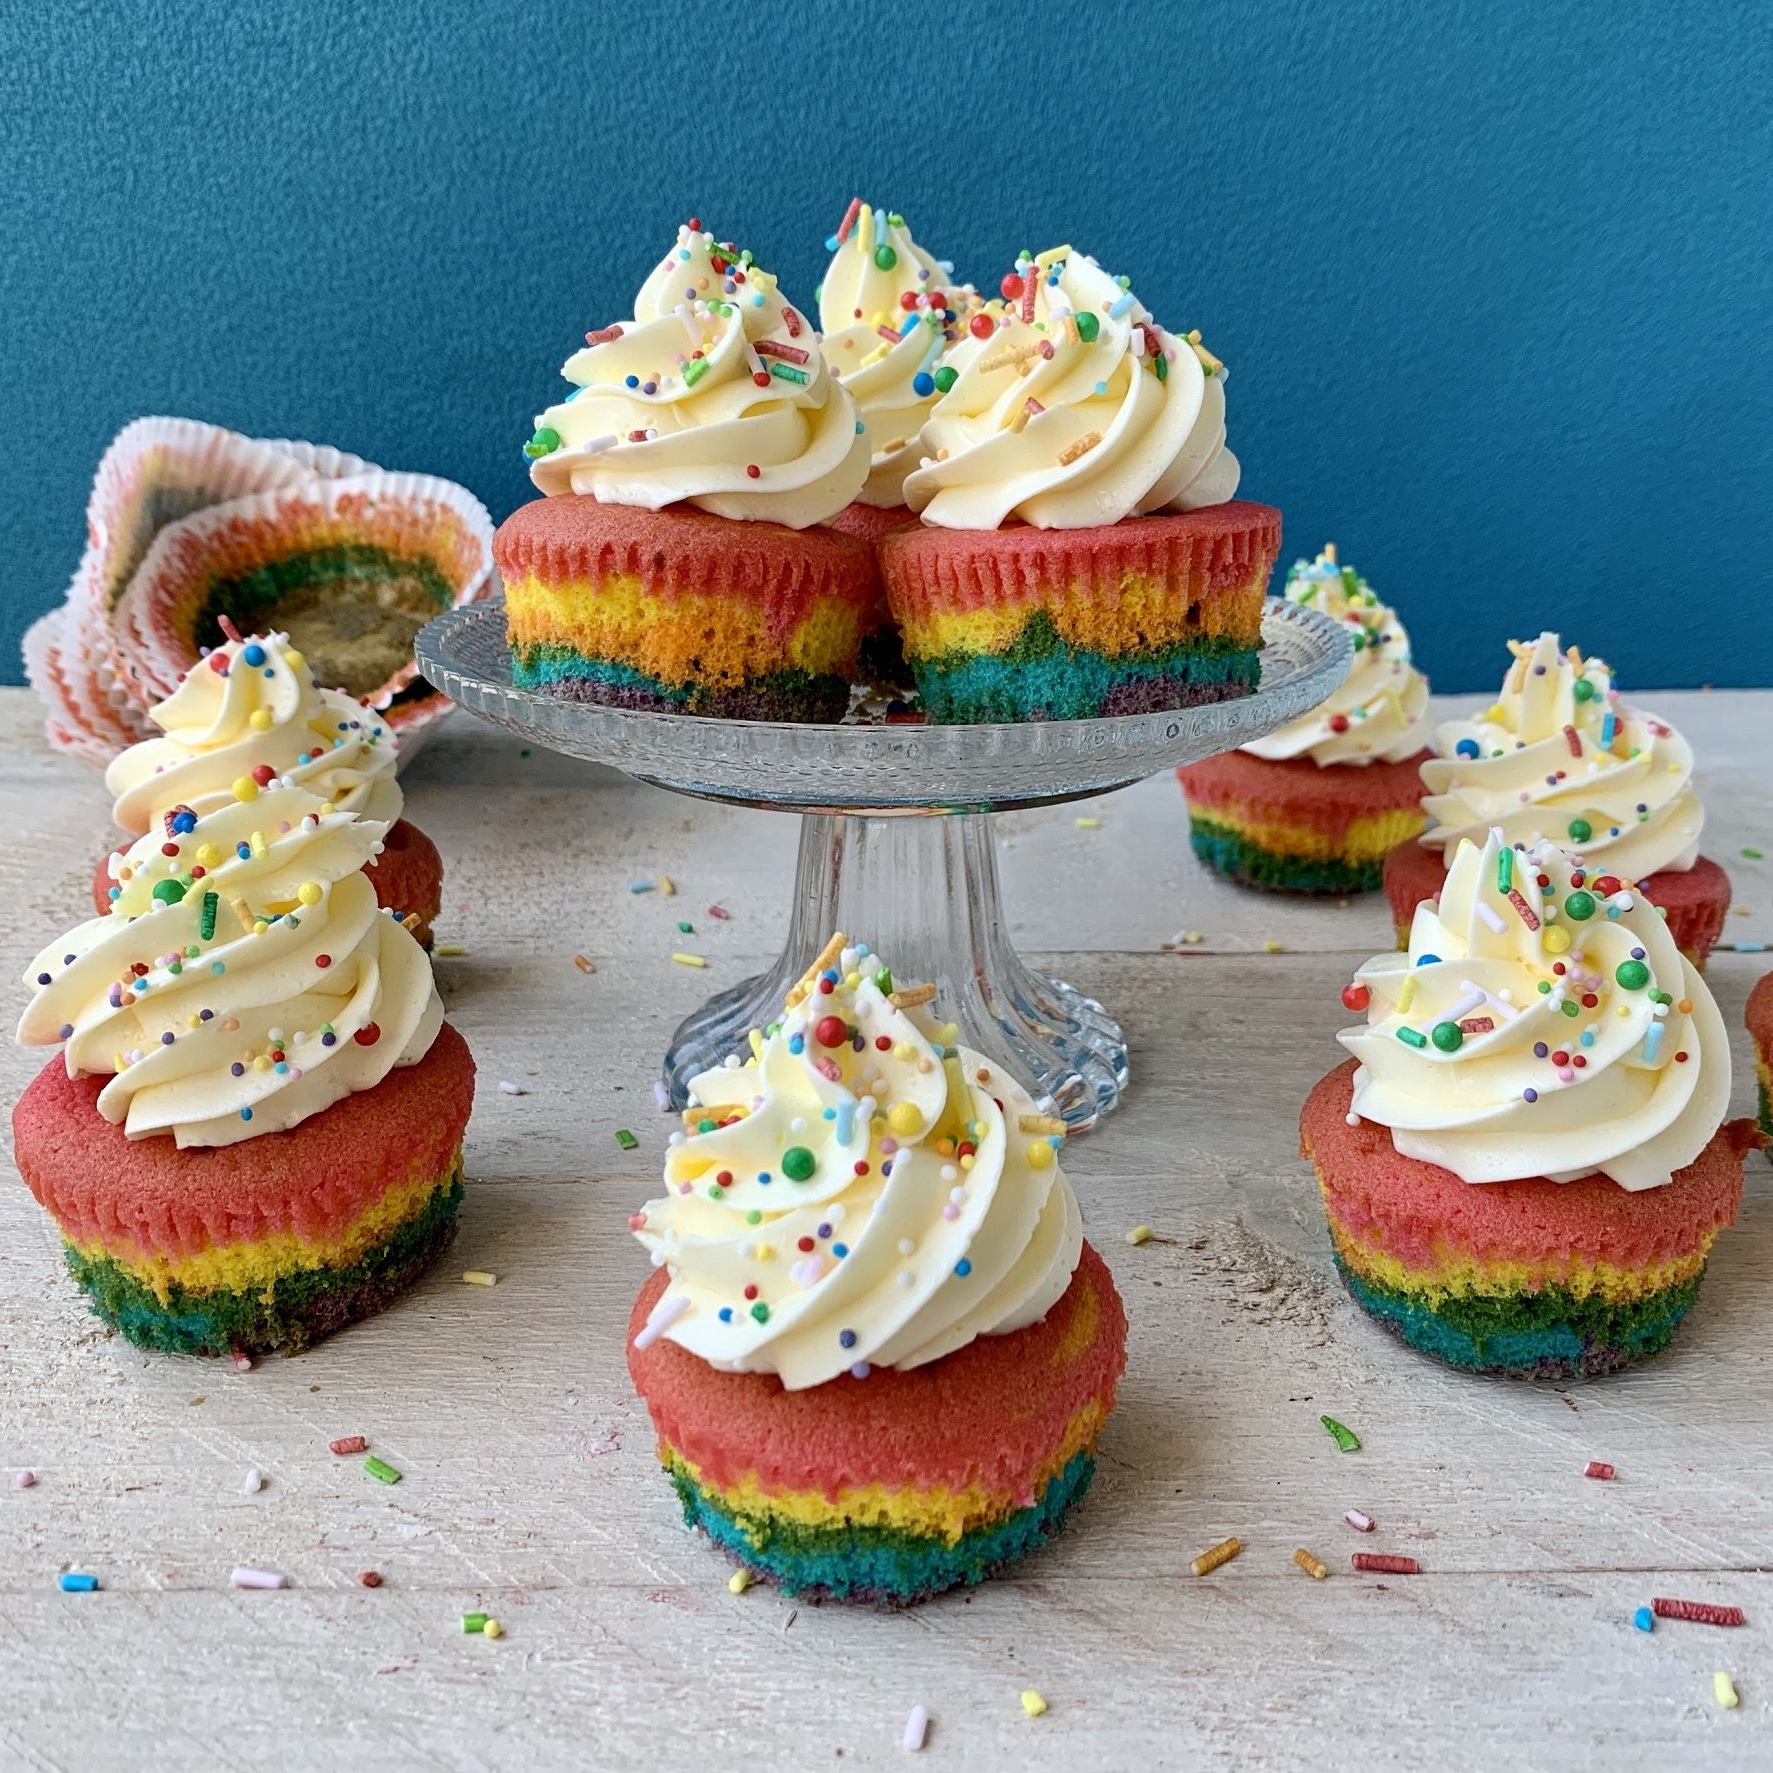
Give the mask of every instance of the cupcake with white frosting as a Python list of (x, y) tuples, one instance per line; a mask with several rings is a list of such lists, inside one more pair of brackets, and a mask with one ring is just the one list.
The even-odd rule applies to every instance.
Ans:
[(1420, 767), (1428, 826), (1418, 840), (1402, 843), (1385, 858), (1384, 881), (1402, 941), (1419, 903), (1435, 895), (1461, 841), (1480, 841), (1494, 828), (1512, 845), (1552, 842), (1575, 852), (1609, 891), (1631, 884), (1664, 914), (1678, 947), (1702, 968), (1727, 916), (1732, 890), (1725, 870), (1699, 852), (1705, 813), (1695, 786), (1692, 748), (1670, 723), (1624, 701), (1604, 660), (1561, 646), (1558, 634), (1547, 630), (1532, 643), (1510, 642), (1513, 660), (1496, 702), (1473, 716), (1442, 723), (1433, 730), (1433, 753)]
[(1645, 896), (1627, 885), (1608, 892), (1576, 858), (1549, 841), (1519, 850), (1494, 831), (1480, 844), (1461, 840), (1438, 901), (1417, 907), (1406, 952), (1371, 958), (1343, 991), (1344, 1006), (1364, 1019), (1339, 1037), (1352, 1057), (1315, 1088), (1302, 1113), (1302, 1147), (1315, 1163), (1339, 1270), (1360, 1306), (1414, 1347), (1464, 1370), (1553, 1377), (1607, 1371), (1662, 1350), (1693, 1306), (1714, 1239), (1733, 1221), (1741, 1197), (1743, 1153), (1759, 1141), (1752, 1121), (1726, 1122), (1733, 1072), (1727, 1030), (1703, 980)]
[(518, 509), (495, 535), (495, 556), (504, 582), (514, 681), (542, 693), (625, 707), (734, 718), (837, 720), (846, 710), (861, 638), (877, 596), (870, 548), (823, 527), (855, 498), (869, 475), (870, 449), (854, 401), (828, 369), (816, 329), (751, 254), (689, 222), (639, 291), (632, 318), (592, 331), (562, 369), (574, 393), (540, 415), (525, 450), (541, 498)]
[(1385, 855), (1424, 829), (1418, 770), (1429, 756), (1428, 681), (1413, 663), (1409, 638), (1397, 615), (1352, 567), (1339, 563), (1333, 544), (1312, 561), (1297, 560), (1287, 575), (1286, 599), (1324, 613), (1350, 633), (1355, 657), (1349, 675), (1325, 702), (1264, 738), (1178, 771), (1188, 803), (1192, 845), (1199, 860), (1232, 880), (1270, 890), (1344, 895), (1378, 888)]
[(629, 1220), (657, 1268), (631, 1317), (630, 1370), (658, 1429), (660, 1457), (691, 1522), (750, 1573), (795, 1594), (897, 1604), (979, 1579), (1048, 1538), (1091, 1480), (1097, 1438), (1124, 1363), (1125, 1318), (1106, 1267), (1083, 1239), (1078, 1204), (1058, 1159), (1063, 1127), (930, 1013), (931, 988), (896, 985), (878, 957), (835, 936), (770, 1029), (753, 1033), (750, 1054), (699, 1076), (666, 1162), (664, 1192)]
[(1279, 545), (1279, 513), (1235, 498), (1240, 468), (1226, 445), (1224, 367), (1194, 333), (1168, 332), (1127, 286), (1086, 255), (1064, 246), (1019, 261), (1002, 285), (1005, 300), (988, 304), (968, 322), (973, 343), (922, 427), (919, 466), (904, 479), (904, 498), (922, 524), (886, 537), (880, 550), (889, 603), (929, 717), (959, 723), (1078, 718), (1174, 708), (1246, 694), (1257, 680), (1263, 591)]

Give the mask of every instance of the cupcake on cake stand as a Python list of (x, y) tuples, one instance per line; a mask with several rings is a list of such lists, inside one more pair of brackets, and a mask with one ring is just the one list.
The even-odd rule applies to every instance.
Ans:
[(861, 932), (909, 978), (934, 984), (963, 1043), (1004, 1064), (1074, 1132), (1086, 1130), (1116, 1105), (1130, 1077), (1124, 1036), (1110, 1011), (1074, 987), (1029, 967), (1008, 941), (999, 890), (991, 814), (1093, 796), (1232, 748), (1290, 721), (1334, 692), (1352, 663), (1349, 639), (1334, 623), (1311, 609), (1270, 598), (1265, 605), (1260, 688), (1243, 698), (1189, 708), (1095, 719), (950, 726), (785, 723), (695, 717), (567, 700), (514, 687), (502, 603), (449, 611), (420, 633), (416, 657), (426, 680), (467, 710), (538, 745), (611, 767), (675, 792), (742, 806), (800, 813), (802, 826), (788, 937), (774, 967), (711, 998), (675, 1031), (662, 1068), (674, 1107), (685, 1104), (687, 1080), (745, 1046), (747, 1031), (775, 1020), (786, 993), (833, 928)]

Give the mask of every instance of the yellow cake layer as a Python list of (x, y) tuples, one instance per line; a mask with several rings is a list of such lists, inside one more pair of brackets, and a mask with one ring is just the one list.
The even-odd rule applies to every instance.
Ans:
[(1379, 861), (1393, 847), (1416, 836), (1426, 825), (1425, 817), (1418, 809), (1395, 809), (1360, 815), (1338, 830), (1326, 830), (1283, 820), (1248, 818), (1215, 806), (1192, 809), (1192, 816), (1201, 823), (1222, 827), (1247, 843), (1271, 854), (1318, 860)]

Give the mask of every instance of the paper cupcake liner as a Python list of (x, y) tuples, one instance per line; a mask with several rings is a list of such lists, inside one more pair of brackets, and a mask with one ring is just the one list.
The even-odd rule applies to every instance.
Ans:
[[(485, 508), (461, 487), (432, 476), (377, 471), (342, 479), (313, 479), (214, 506), (161, 530), (111, 615), (114, 661), (134, 700), (144, 706), (167, 695), (215, 637), (214, 618), (226, 613), (244, 632), (270, 625), (286, 629), (323, 678), (346, 677), (345, 688), (381, 711), (403, 736), (437, 717), (439, 697), (402, 695), (418, 677), (410, 640), (417, 627), (444, 609), (483, 597), (490, 590), (492, 526)], [(367, 683), (344, 668), (362, 663), (365, 646), (379, 642), (388, 666)], [(398, 619), (389, 617), (389, 594), (403, 589)], [(382, 615), (379, 624), (365, 621), (368, 609)]]

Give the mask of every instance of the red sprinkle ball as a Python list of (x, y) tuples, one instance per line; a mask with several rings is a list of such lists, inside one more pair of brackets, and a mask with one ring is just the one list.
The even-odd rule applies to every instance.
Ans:
[(814, 1028), (815, 1038), (822, 1047), (834, 1048), (844, 1044), (848, 1039), (848, 1028), (842, 1017), (834, 1015), (828, 1015), (819, 1019)]
[(1340, 713), (1336, 713), (1329, 716), (1327, 723), (1331, 732), (1338, 734), (1346, 733), (1349, 729), (1350, 721), (1347, 715)]
[(379, 1025), (372, 1021), (354, 1033), (353, 1038), (356, 1043), (365, 1047), (373, 1046), (380, 1039), (380, 1032)]
[(974, 337), (981, 339), (989, 338), (996, 328), (989, 314), (980, 313), (973, 316), (969, 323), (969, 330)]
[(1021, 275), (1014, 271), (1005, 274), (1000, 281), (1000, 291), (1005, 301), (1014, 302), (1021, 298), (1024, 288), (1024, 281)]
[(1357, 982), (1352, 982), (1342, 989), (1341, 1000), (1345, 1008), (1355, 1014), (1363, 1013), (1368, 1009), (1371, 999), (1370, 988)]
[[(746, 472), (749, 478), (758, 479), (761, 475), (761, 468), (756, 464), (747, 464), (746, 468)], [(767, 374), (763, 379), (766, 383), (768, 379)]]

